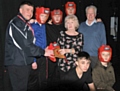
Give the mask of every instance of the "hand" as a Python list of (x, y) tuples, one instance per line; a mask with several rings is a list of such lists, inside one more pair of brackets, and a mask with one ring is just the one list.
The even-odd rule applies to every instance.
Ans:
[(33, 70), (37, 69), (37, 63), (35, 62), (33, 63), (32, 64), (32, 69), (35, 69)]
[(49, 47), (45, 48), (45, 52), (44, 56), (48, 56), (52, 58), (53, 56), (54, 58), (54, 54), (53, 50), (48, 49), (48, 48)]
[(35, 19), (31, 19), (30, 18), (29, 23), (33, 23), (37, 21)]
[(66, 53), (66, 49), (60, 49), (58, 52), (62, 55), (64, 55)]
[(52, 25), (52, 19), (48, 21), (48, 24)]
[(102, 22), (101, 18), (97, 18), (96, 22), (97, 21), (98, 22)]

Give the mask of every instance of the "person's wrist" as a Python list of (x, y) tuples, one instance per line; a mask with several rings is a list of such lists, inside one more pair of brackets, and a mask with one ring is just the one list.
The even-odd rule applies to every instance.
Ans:
[(69, 49), (69, 53), (73, 54), (72, 53), (72, 49)]
[(47, 53), (45, 51), (44, 56), (47, 56)]

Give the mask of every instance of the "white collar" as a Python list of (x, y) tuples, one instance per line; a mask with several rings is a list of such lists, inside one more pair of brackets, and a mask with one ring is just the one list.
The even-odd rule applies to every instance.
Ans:
[(86, 20), (86, 24), (89, 26), (91, 26), (95, 23), (97, 23), (96, 19), (95, 19), (90, 23), (92, 24), (88, 24), (88, 20)]
[(37, 23), (41, 26), (43, 25), (41, 24), (36, 21), (34, 22)]

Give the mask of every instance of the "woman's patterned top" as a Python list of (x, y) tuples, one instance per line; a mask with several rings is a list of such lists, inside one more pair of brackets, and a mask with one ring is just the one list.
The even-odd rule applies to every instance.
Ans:
[(61, 49), (69, 49), (74, 48), (75, 49), (75, 53), (74, 54), (70, 53), (66, 53), (65, 56), (67, 58), (63, 59), (58, 59), (58, 66), (62, 71), (66, 72), (70, 70), (70, 69), (75, 67), (76, 66), (75, 62), (77, 59), (77, 55), (79, 51), (82, 51), (83, 47), (83, 36), (80, 32), (78, 35), (69, 35), (64, 32), (66, 31), (61, 31), (60, 34), (61, 36), (58, 38), (57, 43), (59, 44)]

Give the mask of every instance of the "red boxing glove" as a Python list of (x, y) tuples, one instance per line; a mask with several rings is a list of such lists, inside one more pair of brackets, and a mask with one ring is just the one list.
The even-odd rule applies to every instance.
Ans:
[[(54, 48), (53, 43), (50, 43), (50, 45), (48, 47), (49, 50), (54, 50)], [(54, 55), (53, 57), (49, 57), (49, 58), (52, 62), (56, 62), (56, 59)]]

